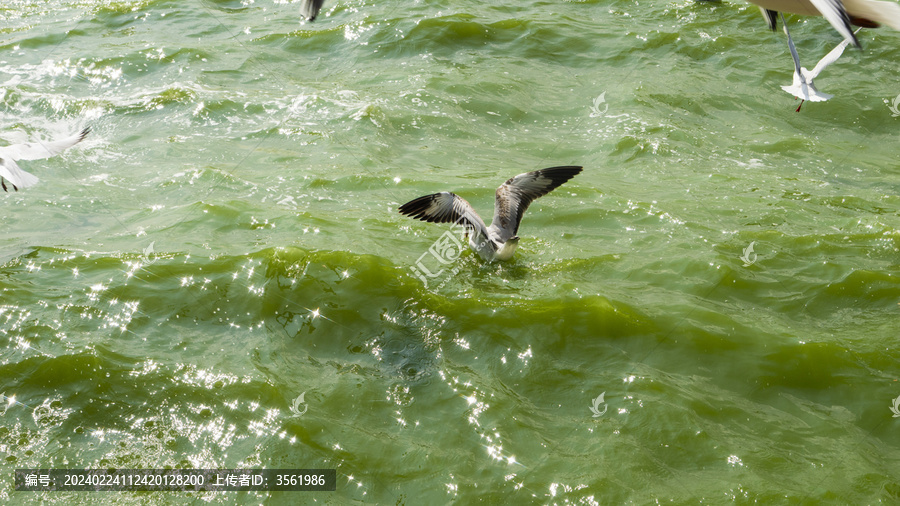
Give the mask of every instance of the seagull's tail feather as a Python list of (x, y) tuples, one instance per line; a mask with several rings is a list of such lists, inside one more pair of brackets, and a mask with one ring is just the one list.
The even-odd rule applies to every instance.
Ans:
[(900, 30), (900, 4), (890, 1), (868, 0), (844, 0), (844, 5), (847, 10), (854, 18), (858, 18), (881, 24), (886, 25), (896, 30)]
[(0, 158), (0, 179), (4, 179), (13, 185), (17, 189), (18, 187), (25, 188), (33, 186), (39, 182), (38, 178), (32, 174), (22, 170), (14, 160)]
[(17, 175), (20, 177), (19, 182), (17, 185), (18, 187), (25, 188), (31, 187), (35, 185), (39, 182), (39, 178), (30, 173), (24, 171), (20, 171)]

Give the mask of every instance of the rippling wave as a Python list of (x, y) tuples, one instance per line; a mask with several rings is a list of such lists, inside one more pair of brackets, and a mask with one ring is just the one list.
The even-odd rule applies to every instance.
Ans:
[[(207, 502), (320, 500), (339, 503), (586, 503), (896, 502), (898, 438), (891, 404), (899, 395), (895, 324), (900, 301), (896, 121), (889, 107), (897, 93), (900, 34), (886, 29), (861, 31), (862, 51), (849, 51), (816, 82), (836, 98), (802, 108), (779, 87), (791, 81), (791, 59), (780, 33), (770, 34), (754, 6), (736, 2), (404, 2), (329, 1), (315, 23), (300, 21), (297, 2), (203, 1), (15, 0), (0, 8), (0, 144), (51, 138), (92, 127), (85, 141), (57, 158), (22, 163), (41, 184), (2, 196), (3, 245), (0, 249), (0, 451), (9, 472), (17, 468), (336, 468), (337, 492), (287, 497), (279, 492), (178, 494)], [(521, 245), (511, 262), (486, 265), (467, 250), (451, 265), (431, 263), (433, 278), (414, 268), (447, 229), (400, 216), (397, 206), (421, 195), (452, 190), (489, 217), (497, 185), (520, 172), (562, 164), (585, 165), (580, 176), (532, 204), (520, 228)], [(811, 62), (839, 42), (825, 20), (788, 17), (799, 51)], [(71, 493), (20, 495), (7, 480), (0, 497), (25, 502), (70, 501)], [(120, 502), (147, 502), (142, 494), (120, 493)], [(77, 500), (100, 502), (107, 496), (87, 494)]]

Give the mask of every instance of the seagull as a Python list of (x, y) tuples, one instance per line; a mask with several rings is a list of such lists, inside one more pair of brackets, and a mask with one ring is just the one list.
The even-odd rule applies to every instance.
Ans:
[(850, 41), (845, 39), (819, 61), (812, 71), (800, 66), (799, 57), (782, 14), (783, 27), (788, 39), (789, 46), (794, 63), (793, 83), (789, 86), (782, 86), (782, 89), (802, 100), (795, 112), (799, 112), (804, 102), (808, 100), (814, 102), (829, 100), (833, 95), (821, 92), (815, 87), (813, 80), (829, 65), (834, 62), (840, 57)]
[(896, 30), (900, 30), (900, 5), (891, 1), (861, 0), (748, 0), (759, 6), (769, 27), (774, 31), (777, 27), (777, 16), (781, 11), (804, 15), (824, 16), (829, 23), (847, 40), (851, 42), (857, 47), (861, 47), (859, 42), (851, 28), (851, 23), (859, 26), (873, 28), (883, 24), (890, 26)]
[(34, 160), (47, 158), (58, 154), (80, 142), (90, 132), (90, 128), (85, 128), (79, 133), (58, 141), (45, 142), (41, 141), (0, 147), (0, 185), (4, 191), (8, 191), (6, 181), (10, 182), (14, 190), (18, 192), (18, 187), (26, 188), (34, 185), (39, 181), (37, 177), (21, 169), (15, 161), (20, 160)]
[(317, 16), (319, 11), (324, 4), (324, 0), (302, 0), (300, 8), (301, 15), (305, 17), (310, 21), (314, 21)]
[(455, 223), (466, 228), (470, 247), (486, 261), (507, 260), (513, 256), (520, 238), (516, 235), (523, 216), (532, 201), (547, 194), (569, 180), (582, 171), (582, 166), (558, 166), (520, 174), (508, 180), (496, 190), (495, 206), (493, 220), (488, 228), (483, 221), (467, 201), (451, 192), (442, 192), (417, 198), (399, 207), (399, 213), (424, 221), (438, 223)]

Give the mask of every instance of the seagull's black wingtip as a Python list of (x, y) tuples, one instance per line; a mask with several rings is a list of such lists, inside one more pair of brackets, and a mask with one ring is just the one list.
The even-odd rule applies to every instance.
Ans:
[(777, 20), (778, 12), (770, 9), (761, 8), (761, 10), (768, 26), (774, 33), (777, 29)]
[(542, 176), (545, 176), (550, 178), (558, 185), (562, 184), (571, 179), (583, 171), (583, 166), (576, 166), (559, 166), (542, 169), (538, 171)]
[(305, 13), (307, 18), (310, 22), (314, 21), (317, 17), (318, 13), (324, 4), (324, 0), (304, 0), (301, 4), (301, 13)]
[(398, 213), (418, 219), (422, 219), (422, 214), (431, 204), (435, 198), (435, 194), (419, 197), (402, 205), (398, 209)]
[[(457, 196), (451, 192), (443, 192), (432, 194), (419, 197), (399, 207), (398, 211), (402, 214), (415, 219), (433, 223), (443, 223), (452, 222), (458, 219), (458, 215), (452, 208), (455, 200)], [(443, 201), (444, 198), (449, 199), (447, 202)]]

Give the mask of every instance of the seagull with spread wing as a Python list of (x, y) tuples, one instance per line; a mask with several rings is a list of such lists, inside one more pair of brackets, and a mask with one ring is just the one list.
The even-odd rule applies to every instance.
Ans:
[[(796, 111), (799, 112), (804, 100), (815, 101), (825, 101), (834, 95), (819, 92), (812, 84), (812, 80), (826, 67), (839, 58), (848, 44), (852, 42), (857, 48), (861, 46), (850, 24), (872, 28), (885, 24), (900, 31), (900, 6), (893, 1), (871, 0), (748, 0), (759, 6), (768, 25), (774, 31), (777, 27), (777, 19), (780, 15), (795, 66), (792, 85), (781, 87), (802, 100)], [(800, 66), (799, 58), (782, 12), (789, 12), (804, 15), (822, 16), (846, 39), (822, 59), (812, 72)]]
[(818, 102), (830, 99), (833, 95), (821, 92), (815, 87), (813, 80), (829, 65), (834, 62), (840, 57), (850, 41), (845, 39), (819, 61), (811, 72), (800, 64), (799, 57), (786, 25), (782, 19), (794, 65), (793, 83), (789, 86), (782, 86), (782, 89), (802, 100), (796, 111), (800, 111), (804, 101)]
[(455, 223), (466, 228), (470, 247), (486, 261), (507, 260), (513, 256), (519, 241), (517, 233), (522, 217), (532, 201), (547, 194), (566, 182), (582, 171), (582, 166), (558, 166), (520, 174), (508, 180), (496, 190), (494, 216), (489, 228), (467, 201), (451, 192), (443, 192), (420, 197), (400, 206), (399, 213), (424, 221), (438, 223)]
[(324, 4), (324, 0), (302, 0), (300, 7), (301, 15), (305, 17), (310, 21), (314, 21), (317, 16), (319, 11)]
[(39, 180), (37, 177), (21, 169), (15, 161), (22, 160), (34, 160), (48, 158), (56, 155), (82, 141), (89, 132), (90, 128), (85, 128), (78, 134), (56, 141), (39, 141), (0, 147), (0, 185), (4, 191), (9, 191), (5, 182), (9, 181), (15, 191), (20, 187), (25, 188), (35, 185)]
[(882, 24), (890, 26), (896, 30), (900, 30), (900, 5), (892, 1), (870, 0), (748, 0), (759, 6), (769, 27), (774, 31), (777, 27), (777, 15), (782, 12), (786, 12), (804, 15), (822, 16), (846, 39), (857, 47), (861, 46), (851, 27), (851, 23), (863, 27), (875, 28)]

